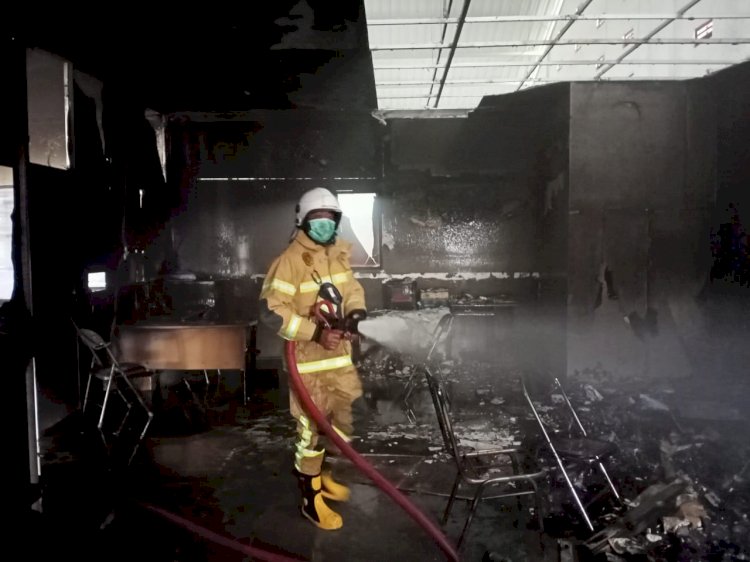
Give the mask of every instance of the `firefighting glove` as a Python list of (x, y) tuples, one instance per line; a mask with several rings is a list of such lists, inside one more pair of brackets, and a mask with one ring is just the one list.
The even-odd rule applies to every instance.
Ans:
[(367, 315), (366, 311), (362, 309), (357, 309), (348, 313), (344, 321), (344, 331), (353, 334), (358, 334), (358, 325), (360, 321), (365, 319)]

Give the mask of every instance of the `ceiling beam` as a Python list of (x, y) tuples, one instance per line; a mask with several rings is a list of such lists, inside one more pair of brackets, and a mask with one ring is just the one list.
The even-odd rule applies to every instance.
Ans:
[(521, 89), (526, 81), (536, 72), (539, 67), (539, 65), (547, 56), (555, 45), (559, 43), (564, 35), (571, 27), (576, 20), (575, 19), (583, 14), (587, 7), (591, 4), (592, 0), (586, 0), (579, 5), (574, 14), (574, 18), (567, 21), (557, 34), (550, 44), (546, 47), (544, 51), (537, 60), (535, 65), (529, 70), (524, 79), (517, 88), (517, 91)]
[[(579, 66), (613, 64), (628, 65), (694, 65), (698, 66), (713, 65), (730, 65), (750, 59), (736, 60), (718, 60), (698, 59), (690, 60), (674, 59), (652, 60), (624, 60), (619, 62), (615, 60), (582, 59), (576, 60), (544, 61), (537, 64), (539, 66)], [(531, 66), (538, 63), (519, 61), (487, 61), (481, 62), (452, 63), (452, 68), (482, 68), (505, 67), (520, 67)], [(444, 68), (444, 65), (435, 65), (415, 63), (411, 64), (375, 65), (373, 70), (404, 70)]]
[[(445, 42), (448, 26), (447, 20), (452, 10), (453, 0), (448, 0), (447, 6), (444, 10), (444, 19), (447, 22), (443, 24), (441, 39), (441, 43)], [(439, 68), (447, 68), (447, 65), (440, 65), (441, 60), (443, 52), (442, 48), (438, 53), (436, 61), (437, 64), (434, 66), (433, 75), (432, 79), (433, 83), (437, 80), (437, 76)], [(429, 96), (432, 97), (433, 91), (434, 86), (431, 86)]]
[[(596, 80), (565, 80), (567, 81), (535, 79), (534, 84), (560, 84), (564, 83), (603, 82), (647, 82), (652, 83), (653, 81), (672, 82), (680, 82), (688, 80), (690, 78), (658, 77), (617, 77), (619, 78)], [(505, 85), (509, 88), (503, 88), (502, 91), (495, 91), (491, 92), (483, 91), (475, 93), (449, 94), (443, 94), (441, 98), (481, 98), (485, 96), (499, 95), (505, 93), (512, 93), (516, 89), (510, 85), (519, 83), (520, 79), (516, 80), (494, 81), (499, 86)], [(407, 94), (399, 95), (395, 94), (393, 95), (378, 95), (378, 100), (399, 99), (423, 99), (427, 108), (427, 94)], [(467, 84), (463, 83), (455, 85), (464, 86)], [(450, 86), (452, 82), (447, 82), (446, 85)]]
[[(643, 42), (639, 44), (633, 44), (624, 52), (618, 58), (615, 63), (611, 63), (604, 66), (595, 74), (595, 78), (599, 78), (615, 66), (633, 52), (644, 43), (650, 44), (656, 41), (655, 35), (664, 29), (669, 25), (675, 21), (674, 17), (665, 20), (657, 26), (643, 38)], [(679, 10), (676, 15), (681, 16), (688, 10), (698, 4), (702, 0), (691, 0)]]
[(663, 39), (645, 38), (636, 39), (610, 38), (586, 38), (566, 40), (530, 40), (475, 42), (465, 43), (454, 46), (453, 44), (427, 43), (381, 45), (370, 46), (372, 51), (421, 50), (455, 48), (481, 48), (504, 47), (548, 46), (551, 47), (557, 46), (594, 45), (628, 45), (639, 46), (644, 44), (655, 45), (679, 45), (706, 44), (727, 45), (750, 44), (750, 37), (741, 37), (737, 38), (719, 38), (697, 39), (689, 38), (675, 39), (667, 38)]
[(437, 108), (439, 104), (448, 73), (449, 73), (451, 64), (455, 54), (456, 48), (459, 43), (465, 20), (467, 16), (471, 1), (472, 0), (464, 0), (464, 2), (455, 33), (454, 40), (449, 53), (440, 84), (437, 95), (435, 99), (433, 107)]
[[(498, 84), (504, 84), (517, 83), (521, 82), (521, 78), (497, 79), (491, 79), (469, 79), (447, 80), (446, 85)], [(610, 79), (596, 79), (588, 77), (579, 77), (575, 78), (570, 77), (560, 80), (545, 78), (533, 78), (526, 80), (527, 83), (542, 84), (584, 81), (588, 82), (593, 81), (607, 81)], [(377, 83), (376, 87), (407, 87), (431, 85), (436, 83), (427, 80), (421, 81), (417, 80), (411, 81), (389, 81)], [(611, 81), (632, 80), (667, 81), (692, 79), (694, 77), (656, 76), (626, 77), (613, 78)]]
[[(425, 108), (432, 109), (427, 106), (427, 95), (416, 95), (405, 95), (383, 96), (378, 97), (379, 100), (388, 99), (425, 99)], [(463, 98), (467, 97), (471, 98), (474, 97), (479, 98), (489, 94), (484, 93), (480, 94), (453, 95), (442, 95), (441, 98)]]
[[(691, 15), (669, 14), (639, 14), (618, 14), (576, 15), (572, 14), (556, 15), (523, 15), (467, 17), (464, 23), (513, 23), (559, 21), (619, 21), (628, 20), (639, 21), (662, 20), (668, 19), (677, 20), (725, 20), (750, 19), (750, 14), (744, 15)], [(459, 18), (414, 18), (392, 19), (378, 19), (366, 21), (368, 26), (409, 25), (441, 25), (458, 23)]]

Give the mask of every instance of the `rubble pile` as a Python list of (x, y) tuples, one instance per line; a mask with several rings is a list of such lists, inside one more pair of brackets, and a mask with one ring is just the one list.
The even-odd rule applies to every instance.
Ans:
[[(548, 532), (565, 540), (572, 539), (596, 560), (750, 560), (750, 442), (745, 436), (746, 417), (741, 407), (742, 390), (729, 386), (723, 389), (736, 397), (737, 403), (722, 400), (719, 393), (708, 395), (696, 380), (618, 380), (599, 368), (575, 374), (561, 383), (590, 437), (615, 443), (618, 452), (606, 466), (624, 500), (594, 503), (592, 509), (596, 533), (586, 532), (565, 486), (553, 487), (550, 494), (551, 514), (563, 520), (552, 520)], [(566, 431), (573, 425), (553, 378), (536, 373), (509, 372), (485, 363), (442, 360), (439, 371), (451, 397), (456, 432), (465, 447), (522, 446), (536, 429), (530, 410), (523, 400), (518, 379), (524, 375), (546, 427)], [(431, 444), (428, 455), (445, 460), (431, 399), (412, 357), (383, 353), (367, 358), (360, 367), (368, 389), (387, 386), (392, 408), (399, 413), (394, 423), (379, 426), (367, 436), (396, 442), (405, 437)], [(572, 473), (573, 484), (585, 495), (590, 484), (589, 475)], [(407, 405), (403, 401), (404, 391), (409, 384), (414, 386)], [(404, 419), (409, 408), (415, 415), (413, 420)]]
[(702, 385), (688, 379), (661, 380), (657, 383), (645, 379), (621, 381), (598, 369), (577, 374), (565, 383), (566, 390), (588, 430), (600, 438), (614, 442), (618, 448), (616, 458), (608, 465), (625, 498), (626, 511), (586, 543), (593, 552), (610, 560), (750, 560), (750, 443), (744, 435), (745, 420), (737, 411), (730, 396), (720, 401), (722, 383), (716, 386), (716, 394), (706, 393)]

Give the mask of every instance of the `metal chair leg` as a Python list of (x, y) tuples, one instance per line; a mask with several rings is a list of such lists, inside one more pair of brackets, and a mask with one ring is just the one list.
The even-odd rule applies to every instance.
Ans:
[(221, 378), (222, 374), (220, 369), (217, 369), (217, 377), (216, 386), (213, 397), (215, 401), (219, 394), (219, 389), (221, 381)]
[(535, 481), (531, 481), (531, 485), (534, 490), (534, 508), (537, 519), (540, 551), (543, 555), (545, 549), (544, 538), (544, 514), (542, 508), (542, 502), (540, 499), (540, 494), (538, 486)]
[(439, 321), (433, 333), (432, 340), (432, 344), (425, 358), (425, 362), (429, 363), (431, 357), (443, 335), (450, 330), (454, 318), (452, 314), (448, 313), (443, 316)]
[(601, 471), (605, 477), (606, 480), (616, 499), (620, 502), (621, 498), (612, 481), (602, 462), (599, 462), (598, 464)]
[(208, 372), (205, 368), (203, 371), (205, 383), (205, 388), (203, 404), (207, 409), (209, 405), (210, 378)]
[(442, 524), (444, 525), (448, 522), (449, 515), (455, 500), (462, 477), (460, 471), (457, 472), (448, 502), (446, 506), (442, 520)]
[[(520, 473), (519, 468), (519, 461), (517, 453), (511, 453), (509, 456), (511, 461), (511, 465), (514, 475)], [(523, 504), (520, 496), (516, 496), (517, 507), (519, 514), (523, 512)]]
[(415, 369), (407, 381), (404, 394), (402, 401), (404, 406), (405, 413), (410, 423), (415, 424), (416, 422), (416, 415), (411, 405), (410, 400), (411, 396), (416, 388), (417, 385), (416, 378), (419, 371)]
[(99, 419), (97, 427), (101, 430), (103, 426), (104, 417), (113, 381), (115, 368), (112, 365), (109, 375), (106, 388)]
[(580, 498), (573, 485), (561, 459), (549, 436), (528, 392), (522, 379), (522, 387), (524, 396), (538, 424), (547, 444), (549, 447), (563, 475), (567, 485), (590, 531), (594, 532), (594, 527), (584, 506)]
[(82, 413), (86, 413), (87, 406), (90, 389), (93, 376), (94, 375), (90, 374), (87, 381), (83, 404), (82, 407)]
[(126, 405), (126, 411), (116, 431), (115, 430), (112, 435), (119, 436), (125, 426), (133, 407), (132, 403), (127, 401), (122, 393), (119, 393), (123, 399)]
[[(588, 437), (587, 433), (579, 417), (568, 396), (559, 379), (557, 377), (553, 380), (560, 391), (565, 403), (570, 411), (579, 430), (583, 437)], [(619, 501), (621, 498), (602, 462), (600, 461), (598, 465), (615, 497)]]
[(540, 534), (544, 534), (544, 515), (542, 507), (542, 503), (540, 500), (540, 494), (538, 486), (535, 481), (531, 481), (531, 485), (534, 491), (534, 504), (535, 512), (537, 517)]
[(136, 454), (143, 440), (152, 421), (154, 416), (153, 412), (149, 411), (147, 413), (148, 419), (134, 447), (128, 460), (127, 465), (128, 467), (131, 463)]
[(470, 510), (460, 536), (457, 542), (456, 548), (459, 549), (469, 528), (482, 496), (487, 482), (483, 482), (485, 483), (480, 484), (477, 489), (471, 504)]
[(135, 387), (132, 382), (127, 376), (123, 375), (123, 378), (126, 384), (135, 397), (137, 402), (146, 414), (148, 419), (141, 432), (126, 465), (130, 465), (140, 445), (143, 440), (150, 425), (153, 419), (154, 414), (148, 406), (138, 390)]

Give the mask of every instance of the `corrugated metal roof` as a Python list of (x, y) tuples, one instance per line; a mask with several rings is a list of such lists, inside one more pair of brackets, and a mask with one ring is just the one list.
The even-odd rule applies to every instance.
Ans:
[[(374, 66), (379, 109), (473, 109), (484, 95), (500, 94), (551, 82), (588, 80), (683, 79), (701, 76), (750, 58), (750, 0), (364, 0)], [(696, 39), (696, 29), (711, 20), (712, 36)], [(465, 2), (469, 2), (465, 20), (461, 18)], [(452, 48), (458, 29), (460, 33), (456, 49)]]

